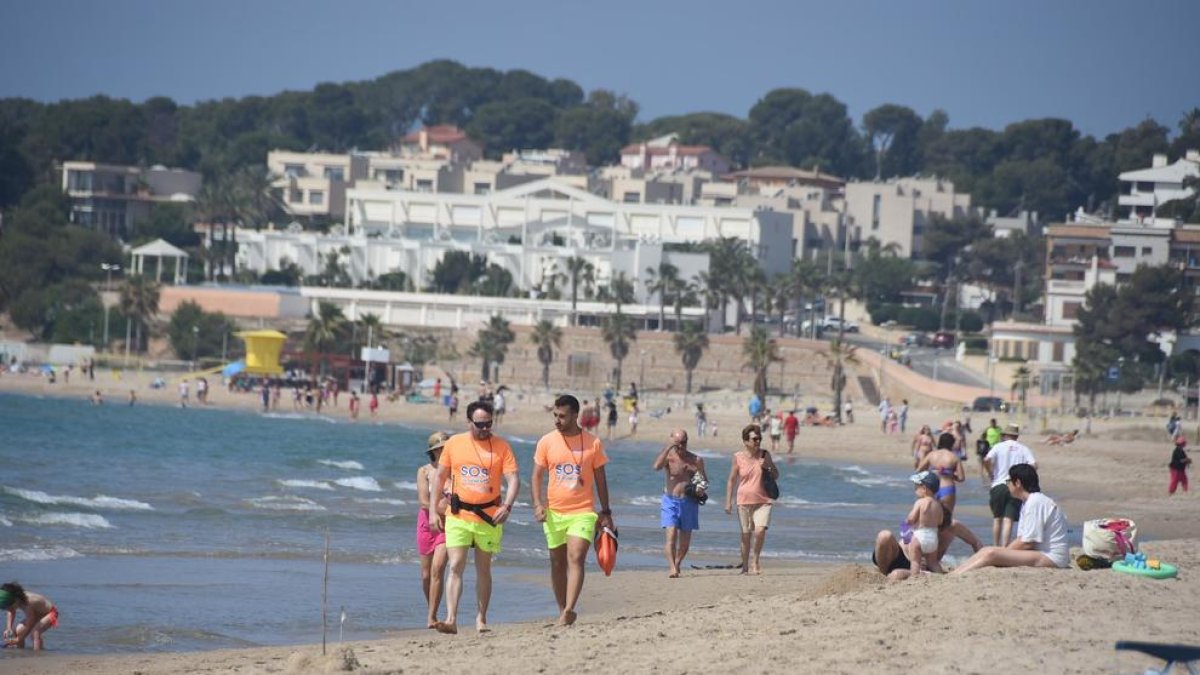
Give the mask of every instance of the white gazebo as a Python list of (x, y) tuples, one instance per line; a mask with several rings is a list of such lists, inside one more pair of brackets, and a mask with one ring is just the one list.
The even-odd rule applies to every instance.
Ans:
[(155, 281), (161, 282), (163, 263), (163, 258), (174, 258), (174, 274), (173, 283), (177, 285), (186, 283), (188, 253), (160, 238), (148, 244), (136, 248), (131, 251), (133, 274), (144, 275), (144, 264), (147, 257), (157, 258)]

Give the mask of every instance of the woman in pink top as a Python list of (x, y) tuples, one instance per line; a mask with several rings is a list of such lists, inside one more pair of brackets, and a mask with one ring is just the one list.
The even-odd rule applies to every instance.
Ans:
[[(736, 484), (736, 500), (741, 536), (742, 574), (762, 574), (759, 561), (769, 523), (773, 500), (767, 494), (763, 485), (764, 472), (768, 472), (773, 478), (778, 479), (779, 472), (769, 453), (761, 447), (763, 434), (760, 426), (751, 423), (742, 430), (743, 447), (732, 456), (730, 472), (727, 483), (725, 506), (726, 513), (732, 513)], [(753, 542), (753, 559), (749, 558)]]

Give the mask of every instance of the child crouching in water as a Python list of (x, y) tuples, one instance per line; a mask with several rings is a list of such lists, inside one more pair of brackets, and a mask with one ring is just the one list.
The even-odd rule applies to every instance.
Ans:
[(917, 499), (905, 521), (914, 528), (908, 556), (912, 565), (912, 575), (920, 574), (923, 565), (927, 571), (940, 573), (944, 572), (938, 560), (938, 528), (943, 519), (943, 506), (934, 498), (940, 483), (938, 475), (930, 471), (923, 471), (909, 477), (915, 485)]
[[(6, 611), (6, 621), (3, 637), (5, 647), (25, 648), (25, 638), (32, 636), (33, 650), (42, 650), (44, 646), (43, 636), (46, 631), (58, 625), (58, 610), (48, 598), (39, 594), (25, 591), (21, 585), (15, 582), (0, 584), (0, 608)], [(23, 621), (14, 627), (17, 609), (23, 612)]]

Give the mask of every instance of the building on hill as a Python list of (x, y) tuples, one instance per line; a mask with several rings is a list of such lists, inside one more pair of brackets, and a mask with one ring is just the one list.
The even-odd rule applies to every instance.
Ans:
[(402, 137), (392, 148), (393, 155), (409, 158), (444, 160), (454, 163), (467, 163), (483, 158), (483, 148), (479, 143), (469, 137), (464, 131), (453, 125), (436, 125), (423, 127)]
[(1184, 157), (1169, 165), (1166, 154), (1155, 154), (1152, 159), (1152, 165), (1148, 168), (1124, 172), (1118, 176), (1121, 184), (1118, 201), (1123, 221), (1154, 227), (1173, 227), (1177, 225), (1174, 218), (1160, 218), (1157, 213), (1159, 207), (1174, 200), (1195, 198), (1195, 190), (1184, 185), (1187, 179), (1200, 177), (1200, 150), (1188, 150)]
[(918, 257), (922, 252), (923, 235), (934, 215), (950, 219), (968, 215), (971, 209), (971, 195), (956, 192), (953, 182), (944, 179), (915, 177), (911, 178), (895, 178), (884, 181), (851, 181), (845, 184), (845, 212), (851, 223), (858, 227), (862, 241), (873, 237), (885, 245), (895, 243), (902, 257)]
[(191, 202), (200, 191), (202, 178), (198, 173), (156, 165), (148, 168), (80, 161), (65, 161), (61, 167), (62, 188), (70, 202), (70, 219), (72, 223), (103, 232), (116, 239), (127, 240), (132, 237), (136, 223), (150, 218), (156, 205), (171, 202)]
[(700, 170), (707, 171), (715, 175), (723, 175), (729, 172), (731, 166), (729, 160), (707, 145), (680, 145), (675, 134), (662, 137), (639, 143), (630, 144), (620, 150), (620, 165), (632, 169), (649, 172), (653, 171)]
[(346, 189), (367, 176), (368, 159), (360, 154), (308, 153), (273, 150), (268, 153), (267, 164), (269, 174), (275, 177), (272, 183), (272, 190), (276, 200), (288, 214), (297, 217), (314, 217), (336, 222), (344, 219)]

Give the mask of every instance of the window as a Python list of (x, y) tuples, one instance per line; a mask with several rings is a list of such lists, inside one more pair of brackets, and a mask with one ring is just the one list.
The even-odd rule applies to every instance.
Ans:
[(429, 179), (418, 179), (416, 182), (416, 187), (417, 191), (424, 192), (433, 192), (433, 181)]
[(479, 195), (486, 195), (491, 193), (491, 187), (490, 183), (484, 182), (476, 182), (473, 186), (474, 194)]
[(640, 195), (638, 192), (634, 192), (625, 192), (623, 196), (623, 203), (640, 203)]
[(1054, 342), (1052, 350), (1052, 361), (1058, 363), (1063, 363), (1065, 357), (1064, 352), (1065, 344), (1060, 342)]
[(289, 189), (289, 197), (288, 199), (289, 203), (303, 203), (303, 191), (298, 189)]
[(1064, 302), (1062, 308), (1063, 319), (1075, 319), (1078, 317), (1078, 313), (1082, 303), (1078, 302)]
[(324, 192), (319, 190), (309, 190), (309, 204), (314, 205), (324, 205)]
[(403, 171), (399, 169), (385, 169), (381, 170), (376, 170), (375, 175), (376, 180), (380, 180), (389, 183), (399, 183), (403, 178)]
[(1152, 247), (1145, 246), (1141, 248), (1141, 256), (1152, 256)]
[(1131, 258), (1136, 256), (1136, 248), (1132, 246), (1114, 246), (1113, 251), (1113, 256), (1116, 258)]
[(285, 176), (294, 178), (297, 177), (301, 177), (306, 175), (306, 171), (304, 165), (300, 164), (285, 164), (284, 171)]
[(876, 194), (873, 198), (872, 215), (872, 229), (876, 230), (879, 229), (880, 223), (881, 202), (882, 200), (881, 195)]
[(329, 180), (334, 181), (344, 181), (344, 169), (341, 167), (324, 167), (324, 177)]

